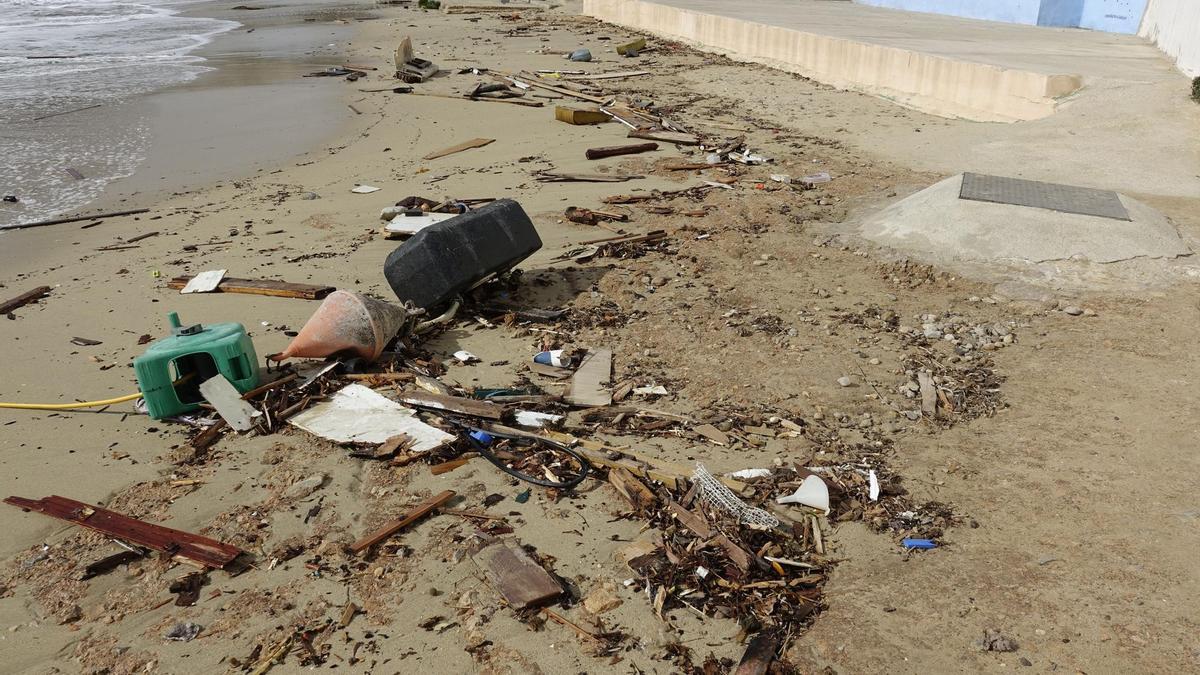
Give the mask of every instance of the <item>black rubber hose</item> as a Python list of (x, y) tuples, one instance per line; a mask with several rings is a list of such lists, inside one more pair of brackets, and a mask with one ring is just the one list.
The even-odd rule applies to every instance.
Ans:
[[(566, 482), (557, 483), (533, 477), (510, 468), (498, 457), (494, 454), (482, 443), (468, 433), (468, 440), (478, 453), (502, 471), (517, 479), (543, 487), (555, 489), (568, 490), (577, 486), (589, 475), (590, 464), (584, 456), (565, 445), (552, 441), (540, 439), (531, 439), (537, 442), (546, 444), (572, 457), (579, 463), (581, 470), (578, 476)], [(464, 427), (472, 431), (479, 431), (495, 438), (521, 439), (525, 437), (508, 435), (470, 427)]]

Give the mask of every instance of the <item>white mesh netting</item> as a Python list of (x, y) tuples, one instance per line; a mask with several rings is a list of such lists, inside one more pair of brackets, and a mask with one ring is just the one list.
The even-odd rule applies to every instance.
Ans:
[(697, 484), (697, 499), (711, 507), (720, 509), (736, 517), (740, 523), (770, 529), (779, 526), (779, 520), (764, 510), (748, 506), (717, 478), (698, 462), (692, 480)]

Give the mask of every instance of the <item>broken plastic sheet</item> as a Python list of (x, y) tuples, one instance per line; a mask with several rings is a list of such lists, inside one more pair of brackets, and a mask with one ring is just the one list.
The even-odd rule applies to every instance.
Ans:
[(290, 423), (317, 436), (339, 443), (382, 443), (393, 436), (404, 434), (413, 439), (412, 452), (422, 452), (434, 449), (453, 439), (450, 435), (417, 419), (415, 411), (385, 397), (363, 385), (351, 384), (335, 393), (329, 401), (315, 406), (291, 418)]

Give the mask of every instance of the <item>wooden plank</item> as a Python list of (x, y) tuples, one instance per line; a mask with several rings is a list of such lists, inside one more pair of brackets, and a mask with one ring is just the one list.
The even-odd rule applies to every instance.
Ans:
[(499, 421), (504, 417), (507, 408), (495, 404), (461, 397), (443, 395), (420, 391), (409, 390), (401, 393), (399, 401), (413, 406), (435, 410), (439, 410)]
[(751, 640), (744, 653), (733, 675), (765, 675), (775, 658), (775, 654), (779, 644), (777, 639), (760, 633)]
[(545, 605), (559, 598), (565, 592), (560, 583), (535, 561), (513, 540), (498, 540), (473, 554), (472, 559), (484, 572), (491, 584), (510, 606), (518, 610)]
[(642, 76), (653, 74), (649, 71), (641, 70), (639, 71), (622, 71), (577, 75), (567, 75), (562, 78), (566, 80), (597, 80), (618, 79)]
[(936, 415), (937, 409), (937, 391), (932, 378), (930, 374), (924, 371), (918, 371), (918, 377), (919, 389), (921, 397), (921, 406), (924, 413), (931, 415)]
[(91, 215), (60, 218), (15, 225), (6, 227), (7, 230), (22, 229), (69, 223), (77, 222), (85, 220), (91, 220), (124, 216), (135, 215), (150, 212), (148, 208), (103, 213)]
[(610, 146), (586, 149), (585, 156), (588, 160), (596, 160), (616, 156), (656, 151), (659, 146), (655, 143), (644, 143), (642, 144), (633, 144), (618, 146)]
[(570, 380), (563, 398), (570, 404), (590, 407), (611, 405), (613, 395), (608, 387), (612, 377), (613, 355), (610, 349), (589, 350)]
[(469, 462), (469, 458), (464, 457), (444, 462), (431, 466), (430, 469), (432, 475), (439, 475), (450, 472), (465, 465)]
[(17, 309), (26, 305), (34, 302), (48, 295), (53, 290), (48, 286), (41, 286), (26, 292), (0, 304), (0, 315), (8, 314)]
[(140, 521), (112, 511), (56, 495), (36, 500), (13, 496), (6, 498), (4, 502), (28, 511), (36, 511), (45, 515), (76, 524), (113, 537), (158, 551), (197, 565), (222, 569), (242, 553), (240, 549), (209, 538)]
[(675, 501), (667, 505), (672, 514), (687, 528), (702, 539), (710, 540), (723, 548), (737, 566), (744, 571), (749, 570), (753, 563), (752, 556), (722, 533), (714, 531), (710, 525), (700, 516), (686, 509)]
[(686, 527), (695, 534), (703, 539), (710, 539), (713, 535), (713, 531), (710, 525), (700, 516), (686, 509), (677, 502), (672, 501), (668, 506), (668, 510)]
[(711, 424), (704, 424), (693, 427), (693, 431), (703, 436), (716, 444), (724, 446), (728, 446), (729, 442), (728, 436)]
[[(225, 277), (213, 292), (235, 293), (315, 300), (323, 299), (335, 290), (336, 287), (295, 283), (265, 279), (246, 279)], [(167, 283), (168, 287), (177, 290), (183, 289), (192, 278), (191, 274), (174, 278)]]
[(414, 522), (424, 517), (433, 511), (439, 506), (455, 496), (455, 491), (446, 490), (418, 504), (403, 517), (389, 522), (353, 543), (350, 548), (355, 554), (359, 554), (390, 537)]
[(475, 138), (426, 155), (423, 160), (432, 160), (467, 150), (486, 146), (494, 142), (495, 139)]
[(541, 82), (534, 78), (519, 79), (508, 75), (500, 75), (505, 79), (516, 84), (522, 84), (550, 91), (566, 96), (580, 99), (589, 102), (599, 104), (606, 104), (611, 98), (595, 96), (565, 88), (548, 84)]
[(636, 509), (640, 511), (651, 508), (657, 501), (655, 494), (642, 482), (627, 470), (621, 467), (615, 467), (608, 470), (608, 479), (610, 484)]
[(627, 136), (631, 138), (635, 138), (672, 143), (678, 145), (694, 146), (699, 145), (701, 141), (697, 135), (663, 130), (646, 130), (634, 129), (629, 132)]
[(584, 125), (606, 123), (610, 120), (609, 115), (605, 113), (595, 106), (591, 107), (560, 105), (555, 108), (555, 116), (557, 120), (575, 125)]
[(644, 176), (638, 175), (612, 174), (568, 173), (549, 171), (541, 171), (536, 174), (535, 179), (541, 182), (601, 182), (612, 183), (644, 178)]

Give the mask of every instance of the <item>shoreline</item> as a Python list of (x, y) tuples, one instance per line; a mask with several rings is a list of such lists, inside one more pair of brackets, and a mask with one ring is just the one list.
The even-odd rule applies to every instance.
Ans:
[[(197, 65), (209, 69), (195, 78), (132, 97), (90, 112), (94, 116), (117, 116), (131, 125), (142, 124), (149, 139), (147, 152), (130, 175), (111, 179), (97, 196), (47, 218), (152, 207), (175, 195), (200, 191), (223, 182), (239, 180), (304, 159), (350, 132), (355, 122), (341, 92), (331, 96), (325, 78), (300, 78), (301, 74), (336, 64), (363, 26), (352, 17), (373, 17), (373, 3), (299, 0), (257, 11), (241, 11), (207, 0), (185, 8), (180, 15), (235, 21), (242, 25), (218, 35), (190, 54), (205, 60)], [(32, 250), (42, 248), (41, 236), (29, 237)], [(0, 228), (0, 238), (12, 233)]]

